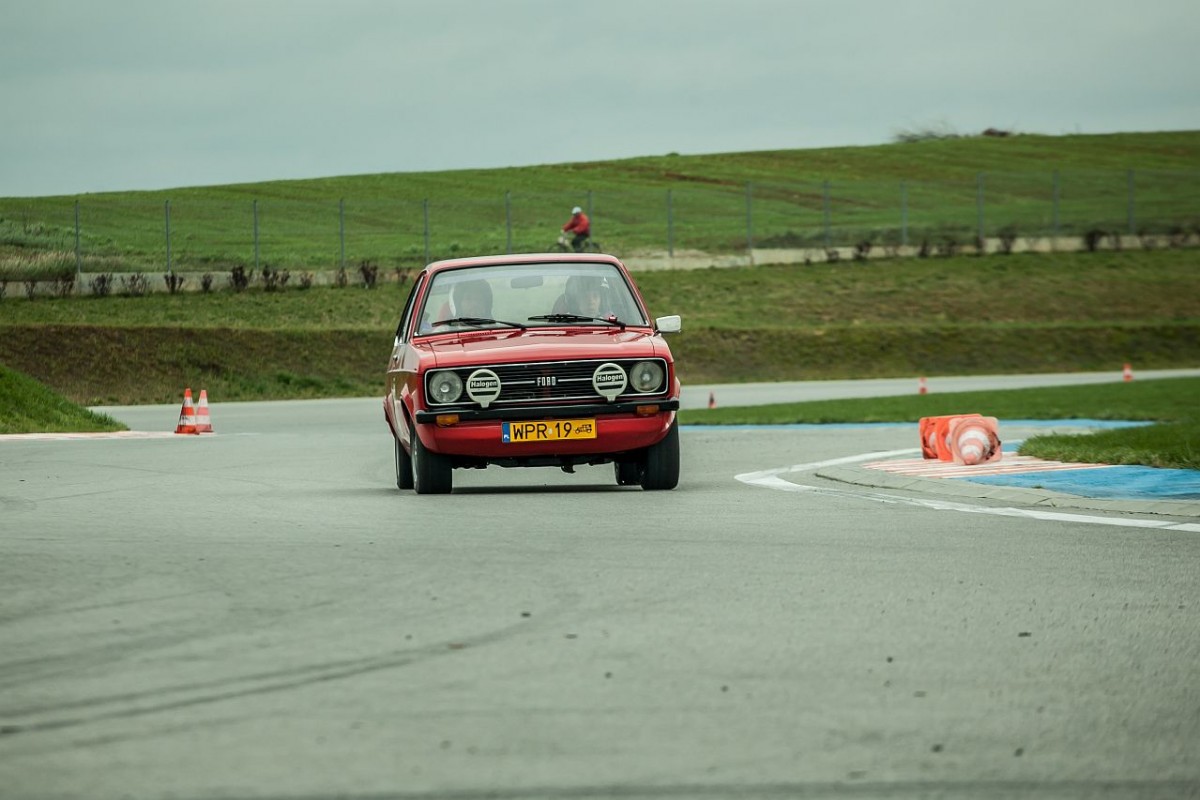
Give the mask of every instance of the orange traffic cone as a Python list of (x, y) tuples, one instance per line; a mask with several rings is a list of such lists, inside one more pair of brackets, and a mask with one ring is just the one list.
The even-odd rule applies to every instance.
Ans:
[(1131, 365), (1130, 363), (1125, 363), (1123, 369), (1123, 379), (1125, 382), (1129, 382), (1133, 380), (1133, 375)]
[(214, 433), (209, 413), (207, 394), (205, 389), (201, 389), (199, 398), (199, 402), (196, 410), (195, 433), (199, 434), (210, 433)]
[(715, 393), (710, 391), (708, 402), (708, 409), (715, 409), (717, 406), (715, 399)]
[(961, 465), (974, 465), (999, 460), (1002, 454), (996, 418), (972, 414), (955, 417), (949, 422), (948, 437), (954, 463)]
[(192, 393), (190, 388), (186, 388), (179, 418), (175, 432), (177, 434), (193, 434), (197, 433), (195, 412), (193, 404)]
[(920, 376), (918, 384), (918, 392), (921, 396), (927, 394), (927, 384), (925, 376)]

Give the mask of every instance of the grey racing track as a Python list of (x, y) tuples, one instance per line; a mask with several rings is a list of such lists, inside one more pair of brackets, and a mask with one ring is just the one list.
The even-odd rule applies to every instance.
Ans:
[[(903, 428), (684, 430), (682, 483), (671, 493), (616, 487), (609, 469), (456, 471), (453, 495), (420, 497), (395, 489), (390, 442), (378, 399), (211, 405), (216, 436), (0, 442), (0, 798), (344, 798), (1037, 797), (1200, 797), (1200, 533), (953, 511), (897, 502), (802, 471), (787, 476), (810, 491), (773, 491), (736, 480), (738, 474), (916, 446), (914, 432)], [(170, 431), (177, 407), (113, 409), (138, 431)]]

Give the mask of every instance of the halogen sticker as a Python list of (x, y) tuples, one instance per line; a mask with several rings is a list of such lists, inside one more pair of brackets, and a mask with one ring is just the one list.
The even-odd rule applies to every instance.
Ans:
[(607, 400), (611, 402), (624, 391), (627, 385), (627, 377), (625, 372), (617, 363), (607, 362), (598, 366), (594, 372), (592, 381), (594, 389)]
[(466, 382), (466, 389), (469, 397), (483, 408), (487, 408), (489, 404), (498, 398), (501, 392), (501, 382), (497, 374), (488, 368), (478, 369), (471, 373)]

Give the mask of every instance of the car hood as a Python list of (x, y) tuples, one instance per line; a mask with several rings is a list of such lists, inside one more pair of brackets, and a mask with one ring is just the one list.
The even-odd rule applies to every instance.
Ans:
[(669, 358), (669, 351), (661, 337), (646, 329), (589, 328), (556, 328), (530, 329), (523, 331), (502, 331), (469, 332), (426, 340), (413, 344), (417, 349), (425, 352), (432, 362), (429, 366), (443, 367), (476, 364), (555, 360), (638, 358), (656, 356)]

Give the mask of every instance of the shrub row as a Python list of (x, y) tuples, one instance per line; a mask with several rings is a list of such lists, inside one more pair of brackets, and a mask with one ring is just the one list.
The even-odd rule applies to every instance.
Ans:
[[(101, 298), (116, 294), (132, 297), (143, 296), (156, 289), (156, 281), (145, 273), (137, 272), (118, 275), (112, 272), (95, 273), (86, 279), (86, 292), (79, 283), (75, 271), (60, 271), (50, 276), (42, 275), (13, 280), (0, 275), (0, 301), (7, 296), (10, 284), (19, 284), (26, 298), (31, 300), (38, 296), (66, 297), (85, 293)], [(293, 283), (291, 271), (264, 265), (258, 272), (237, 264), (229, 272), (225, 280), (230, 291), (243, 292), (258, 284), (266, 292), (282, 291), (290, 285), (302, 291), (316, 285), (316, 275), (310, 271), (300, 272)], [(351, 274), (344, 267), (336, 270), (328, 284), (336, 288), (345, 288), (353, 284), (366, 289), (374, 289), (380, 281), (379, 267), (365, 261)], [(216, 290), (216, 276), (207, 272), (198, 276), (179, 273), (163, 273), (161, 285), (168, 293), (174, 294), (187, 290), (190, 285), (204, 294)], [(404, 283), (410, 276), (410, 271), (396, 269), (392, 277), (395, 282)]]

